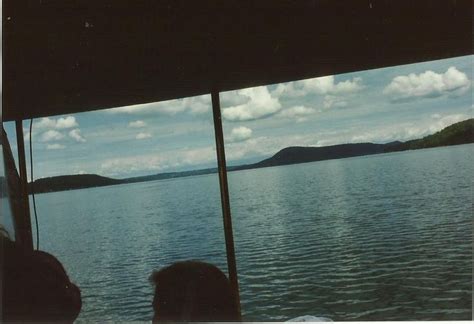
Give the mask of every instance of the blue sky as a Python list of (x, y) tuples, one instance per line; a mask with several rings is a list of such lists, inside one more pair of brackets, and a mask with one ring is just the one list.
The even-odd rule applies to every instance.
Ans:
[[(380, 143), (417, 138), (433, 133), (451, 124), (473, 117), (472, 89), (473, 55), (443, 60), (324, 77), (221, 93), (221, 103), (228, 165), (256, 162), (273, 154), (286, 146), (321, 146), (344, 143), (371, 142)], [(210, 94), (197, 97), (69, 115), (35, 119), (32, 132), (35, 172), (35, 178), (67, 174), (94, 173), (117, 178), (216, 166), (215, 145)], [(4, 123), (12, 148), (16, 149), (13, 123)], [(27, 139), (29, 121), (24, 121), (24, 133)]]

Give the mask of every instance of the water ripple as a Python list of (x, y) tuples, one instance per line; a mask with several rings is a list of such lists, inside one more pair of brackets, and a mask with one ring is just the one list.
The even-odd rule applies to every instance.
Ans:
[[(229, 179), (242, 307), (245, 319), (251, 321), (282, 321), (302, 315), (323, 316), (338, 320), (467, 320), (472, 318), (472, 206), (472, 170), (470, 166), (472, 145), (416, 151), (229, 173)], [(226, 269), (225, 249), (217, 175), (204, 176), (46, 194), (37, 196), (42, 231), (49, 234), (41, 238), (44, 248), (58, 256), (83, 292), (83, 307), (78, 322), (97, 321), (149, 321), (152, 316), (151, 304), (153, 288), (147, 279), (152, 270), (182, 259), (202, 259)]]

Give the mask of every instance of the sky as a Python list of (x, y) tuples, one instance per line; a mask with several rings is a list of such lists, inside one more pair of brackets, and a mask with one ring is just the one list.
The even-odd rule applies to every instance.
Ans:
[[(220, 93), (227, 164), (236, 165), (256, 162), (269, 157), (287, 146), (323, 146), (346, 143), (404, 141), (432, 134), (453, 123), (473, 117), (474, 110), (472, 97), (473, 55), (442, 60), (323, 77)], [(217, 166), (210, 94), (196, 97), (82, 113), (34, 119), (32, 136), (35, 179), (57, 175), (90, 173), (117, 178), (122, 178), (166, 172), (190, 170)], [(16, 151), (16, 141), (13, 122), (4, 123), (13, 150)], [(24, 121), (25, 149), (29, 150), (29, 121)]]

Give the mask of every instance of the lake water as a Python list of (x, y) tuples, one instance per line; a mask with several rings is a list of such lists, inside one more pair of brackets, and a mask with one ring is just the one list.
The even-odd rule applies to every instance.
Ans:
[[(326, 161), (229, 173), (230, 194), (243, 314), (245, 320), (285, 320), (302, 315), (326, 316), (336, 320), (464, 320), (472, 318), (472, 299), (473, 161), (474, 145), (457, 146)], [(37, 195), (41, 248), (54, 254), (62, 261), (71, 277), (82, 289), (83, 309), (78, 320), (150, 321), (152, 315), (151, 303), (153, 290), (147, 279), (152, 270), (179, 260), (198, 259), (214, 263), (226, 272), (225, 247), (217, 175), (201, 176)]]

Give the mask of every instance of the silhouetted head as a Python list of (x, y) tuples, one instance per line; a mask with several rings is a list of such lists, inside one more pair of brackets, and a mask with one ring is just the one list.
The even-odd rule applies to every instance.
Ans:
[(22, 250), (9, 240), (2, 238), (3, 258), (2, 270), (3, 274), (2, 304), (4, 321), (41, 322), (73, 322), (77, 317), (82, 306), (80, 290), (77, 286), (71, 283), (62, 265), (54, 256), (42, 251), (33, 251), (27, 252)]
[(234, 296), (228, 279), (223, 272), (213, 265), (197, 261), (178, 262), (153, 273), (150, 279), (155, 286), (155, 293), (153, 302), (153, 306), (155, 314), (153, 321), (239, 321), (238, 312)]

